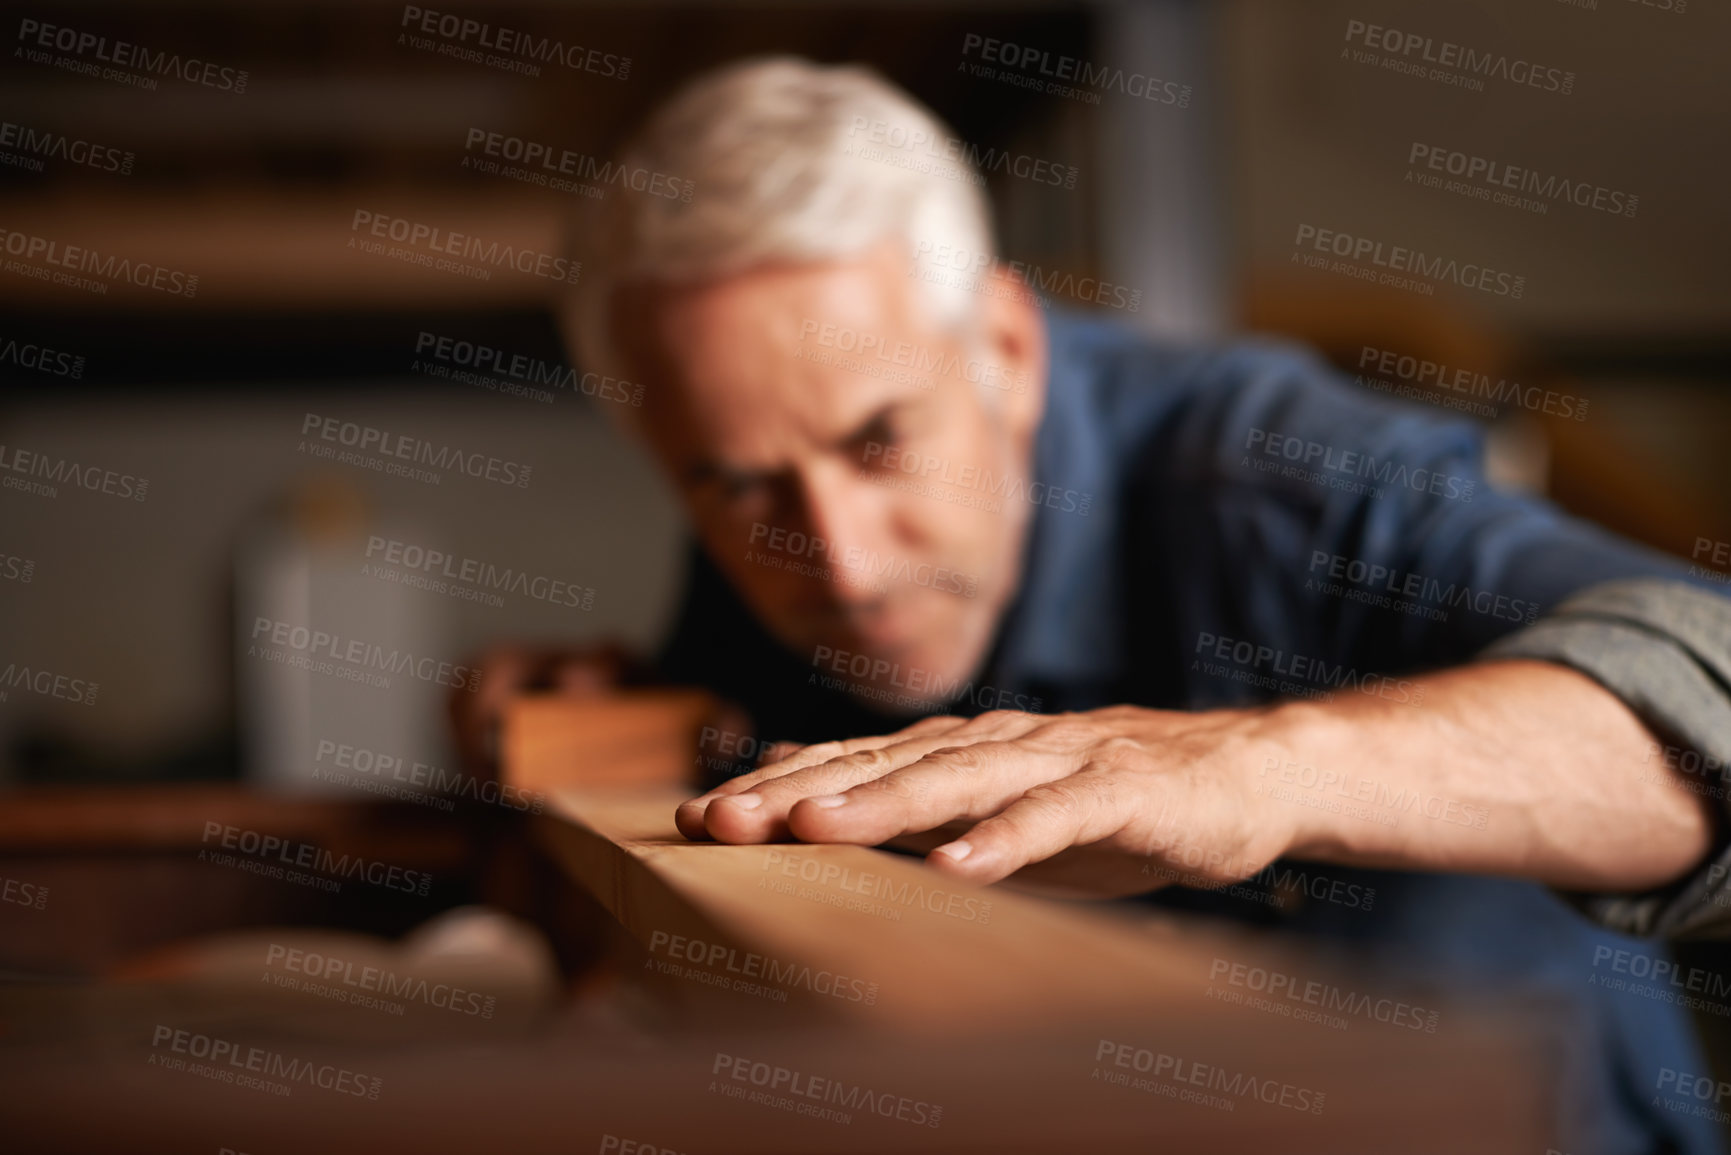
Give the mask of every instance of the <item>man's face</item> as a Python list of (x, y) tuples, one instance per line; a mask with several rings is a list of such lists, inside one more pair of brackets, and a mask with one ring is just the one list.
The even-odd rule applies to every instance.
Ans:
[(981, 297), (977, 321), (961, 331), (936, 321), (900, 246), (886, 245), (863, 258), (831, 264), (769, 267), (700, 287), (635, 291), (620, 300), (620, 346), (645, 383), (643, 422), (648, 443), (682, 496), (706, 549), (762, 623), (789, 649), (830, 676), (841, 653), (899, 664), (901, 674), (850, 678), (858, 690), (898, 693), (936, 684), (928, 699), (941, 704), (979, 668), (1003, 610), (1015, 592), (1028, 519), (1032, 441), (1043, 405), (1046, 368), (1043, 323), (1034, 307), (1017, 297)]

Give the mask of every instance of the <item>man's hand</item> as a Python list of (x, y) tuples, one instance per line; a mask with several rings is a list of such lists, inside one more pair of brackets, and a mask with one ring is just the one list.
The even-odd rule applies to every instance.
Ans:
[(741, 843), (781, 840), (902, 845), (929, 851), (928, 863), (981, 884), (1005, 879), (1071, 895), (1114, 896), (1152, 889), (1169, 881), (1216, 883), (1249, 876), (1280, 856), (1364, 867), (1497, 874), (1585, 892), (1626, 893), (1666, 885), (1697, 866), (1713, 844), (1712, 803), (1654, 755), (1662, 747), (1624, 702), (1581, 673), (1540, 661), (1499, 661), (1414, 677), (1411, 694), (1393, 701), (1371, 690), (1256, 709), (1181, 713), (1126, 706), (1050, 717), (1011, 712), (927, 719), (896, 734), (806, 747), (680, 807), (675, 819), (686, 836)]
[[(1223, 882), (1252, 873), (1286, 852), (1295, 835), (1293, 808), (1271, 804), (1258, 785), (1269, 760), (1290, 758), (1279, 709), (1185, 713), (1124, 706), (1054, 717), (1000, 710), (972, 719), (931, 717), (895, 734), (807, 746), (679, 807), (675, 820), (687, 837), (743, 844), (788, 839), (869, 845), (892, 842), (930, 850), (929, 865), (982, 884), (1011, 877), (1045, 891), (1105, 898), (1153, 889), (1175, 874)], [(1206, 847), (1200, 864), (1184, 852)]]

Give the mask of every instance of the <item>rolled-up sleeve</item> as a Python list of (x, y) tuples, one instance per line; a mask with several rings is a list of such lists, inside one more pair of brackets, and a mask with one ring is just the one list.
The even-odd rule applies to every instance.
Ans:
[(1611, 930), (1634, 935), (1677, 937), (1731, 937), (1731, 698), (1731, 600), (1678, 581), (1650, 578), (1607, 582), (1581, 590), (1532, 625), (1501, 638), (1482, 652), (1485, 659), (1527, 658), (1555, 662), (1587, 674), (1624, 701), (1660, 740), (1648, 759), (1655, 772), (1710, 800), (1719, 819), (1713, 851), (1694, 873), (1666, 887), (1634, 894), (1564, 894), (1579, 910)]

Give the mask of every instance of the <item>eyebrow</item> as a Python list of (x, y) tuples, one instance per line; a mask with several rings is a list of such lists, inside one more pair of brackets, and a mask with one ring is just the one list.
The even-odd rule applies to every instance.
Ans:
[[(739, 470), (713, 460), (704, 460), (696, 463), (685, 470), (683, 475), (686, 485), (694, 487), (720, 481), (728, 482), (755, 481), (773, 475), (776, 471), (771, 470), (761, 471)], [(895, 410), (906, 403), (901, 400), (887, 402), (871, 413), (853, 429), (836, 440), (835, 444), (848, 445), (867, 437), (875, 427), (882, 425)]]
[(755, 479), (762, 474), (730, 469), (714, 461), (703, 461), (687, 469), (684, 474), (685, 483), (689, 486), (696, 486), (719, 481), (729, 481), (741, 479)]

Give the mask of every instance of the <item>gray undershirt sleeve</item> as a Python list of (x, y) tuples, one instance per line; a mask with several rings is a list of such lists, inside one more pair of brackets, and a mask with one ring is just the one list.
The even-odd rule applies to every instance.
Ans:
[(1585, 673), (1621, 698), (1663, 743), (1648, 754), (1651, 780), (1670, 775), (1696, 794), (1712, 801), (1719, 818), (1713, 851), (1694, 873), (1664, 888), (1633, 894), (1563, 894), (1564, 898), (1606, 928), (1630, 935), (1679, 937), (1731, 937), (1731, 683), (1731, 600), (1680, 582), (1655, 578), (1607, 582), (1581, 591), (1531, 626), (1500, 639), (1480, 655), (1484, 659), (1527, 658), (1555, 662)]

